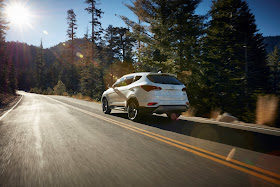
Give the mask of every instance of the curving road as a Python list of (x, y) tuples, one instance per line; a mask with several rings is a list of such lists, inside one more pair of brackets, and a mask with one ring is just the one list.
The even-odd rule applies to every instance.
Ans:
[(100, 104), (59, 96), (46, 96), (20, 92), (23, 97), (19, 104), (4, 117), (0, 121), (0, 186), (148, 186), (275, 186), (280, 185), (280, 174), (279, 135), (254, 132), (242, 129), (236, 129), (218, 125), (192, 121), (184, 118), (174, 122), (170, 121), (164, 116), (153, 116), (136, 123), (128, 120), (123, 112), (115, 111), (110, 116), (102, 113)]

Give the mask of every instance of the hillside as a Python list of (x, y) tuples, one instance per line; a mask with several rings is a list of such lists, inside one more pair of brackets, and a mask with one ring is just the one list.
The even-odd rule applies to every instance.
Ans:
[(280, 48), (280, 36), (267, 36), (269, 37), (264, 37), (264, 42), (266, 46), (266, 50), (268, 54), (269, 53), (273, 51), (275, 46), (278, 46), (276, 47)]

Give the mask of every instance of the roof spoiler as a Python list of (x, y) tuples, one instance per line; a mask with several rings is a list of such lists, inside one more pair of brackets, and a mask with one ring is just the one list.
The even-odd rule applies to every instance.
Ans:
[(172, 76), (177, 78), (178, 77), (174, 74), (167, 73), (163, 73), (160, 71), (157, 73), (149, 73), (149, 75), (159, 75)]

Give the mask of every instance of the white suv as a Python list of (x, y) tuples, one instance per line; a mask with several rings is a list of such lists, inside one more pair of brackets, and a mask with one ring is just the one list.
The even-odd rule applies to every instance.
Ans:
[(189, 102), (186, 91), (186, 87), (178, 80), (175, 75), (171, 74), (163, 73), (158, 73), (143, 72), (139, 73), (135, 73), (126, 75), (117, 80), (112, 86), (112, 87), (105, 91), (102, 96), (102, 109), (105, 114), (109, 114), (111, 111), (111, 109), (118, 108), (122, 108), (128, 112), (128, 118), (131, 120), (135, 120), (140, 118), (145, 114), (150, 114), (154, 113), (161, 114), (166, 113), (168, 117), (172, 119), (176, 119), (180, 116), (182, 112), (187, 111), (189, 106)]

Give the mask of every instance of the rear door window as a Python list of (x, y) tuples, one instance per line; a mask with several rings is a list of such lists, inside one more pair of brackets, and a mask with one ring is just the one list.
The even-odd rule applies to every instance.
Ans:
[(151, 81), (155, 83), (162, 84), (180, 85), (182, 85), (182, 84), (179, 80), (172, 76), (164, 75), (148, 75), (147, 78)]
[(126, 77), (124, 81), (125, 81), (126, 85), (128, 85), (132, 83), (134, 78), (134, 76), (128, 76), (130, 77)]
[(142, 76), (135, 76), (133, 83), (134, 82), (135, 82), (139, 80)]
[(117, 82), (112, 86), (117, 87), (125, 86), (124, 78), (120, 78), (122, 79), (117, 80)]
[(128, 77), (124, 77), (118, 80), (114, 85), (115, 87), (119, 87), (126, 86), (132, 83), (134, 78), (134, 76), (130, 76)]

